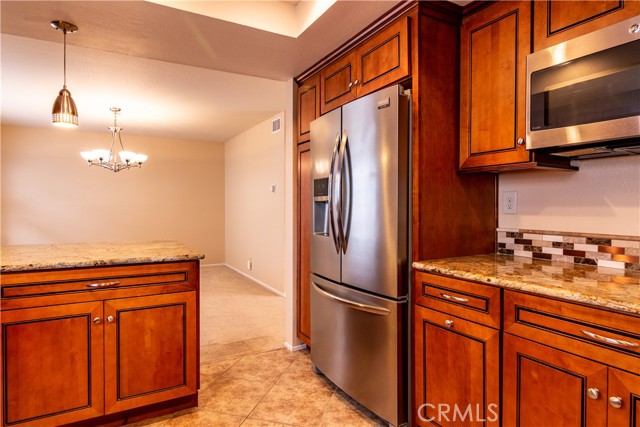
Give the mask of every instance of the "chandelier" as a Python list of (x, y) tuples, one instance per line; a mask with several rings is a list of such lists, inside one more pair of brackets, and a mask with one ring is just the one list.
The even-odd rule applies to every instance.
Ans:
[[(96, 149), (89, 151), (84, 151), (79, 154), (87, 161), (89, 166), (98, 166), (113, 172), (118, 172), (124, 169), (129, 169), (133, 167), (141, 167), (148, 157), (147, 155), (125, 150), (121, 138), (121, 132), (122, 128), (118, 126), (117, 120), (117, 116), (121, 109), (117, 107), (113, 107), (109, 109), (114, 113), (114, 124), (108, 128), (112, 134), (110, 149)], [(121, 150), (118, 154), (120, 161), (119, 163), (117, 159), (116, 154), (117, 144)]]

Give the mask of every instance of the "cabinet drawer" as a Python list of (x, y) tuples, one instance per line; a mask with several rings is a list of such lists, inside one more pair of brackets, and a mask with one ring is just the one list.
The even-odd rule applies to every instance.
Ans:
[(501, 308), (500, 310), (500, 289), (467, 281), (420, 272), (416, 272), (416, 283), (414, 287), (414, 302), (422, 306), (445, 312), (479, 323), (496, 328), (500, 327)]
[(177, 290), (183, 290), (198, 278), (197, 263), (188, 262), (134, 265), (107, 267), (66, 269), (45, 271), (35, 271), (19, 273), (6, 273), (1, 276), (1, 296), (3, 300), (19, 298), (83, 292), (123, 289), (159, 285), (173, 287)]
[(611, 358), (626, 360), (637, 370), (640, 363), (640, 318), (633, 316), (536, 296), (505, 290), (504, 315), (504, 330), (509, 333), (536, 341), (607, 363), (612, 363)]

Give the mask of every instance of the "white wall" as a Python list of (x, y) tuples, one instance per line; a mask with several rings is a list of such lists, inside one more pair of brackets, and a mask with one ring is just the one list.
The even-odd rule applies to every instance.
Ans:
[[(499, 178), (499, 227), (572, 232), (640, 236), (640, 156), (622, 157), (580, 161), (580, 170), (576, 172), (554, 171), (533, 171), (501, 174)], [(507, 215), (503, 213), (503, 191), (517, 191), (517, 215)]]
[[(285, 207), (285, 150), (284, 111), (225, 142), (225, 263), (278, 292), (284, 295)], [(272, 120), (280, 115), (283, 125), (279, 133), (272, 133)], [(252, 270), (247, 269), (247, 262), (250, 258), (252, 262)], [(275, 184), (275, 192), (271, 192), (270, 186)]]
[(1, 189), (2, 233), (1, 240), (3, 245), (54, 243), (151, 240), (166, 239), (177, 240), (205, 254), (205, 265), (224, 262), (224, 143), (167, 139), (135, 136), (122, 132), (123, 141), (127, 149), (148, 154), (149, 160), (142, 168), (114, 173), (94, 167), (88, 167), (78, 152), (93, 148), (109, 148), (110, 132), (83, 132), (79, 129), (35, 128), (3, 126), (1, 130)]

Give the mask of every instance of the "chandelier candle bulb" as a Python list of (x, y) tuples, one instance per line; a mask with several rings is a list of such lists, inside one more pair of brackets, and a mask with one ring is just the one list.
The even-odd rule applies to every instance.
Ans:
[[(109, 127), (112, 135), (112, 139), (110, 149), (96, 149), (89, 151), (82, 151), (80, 154), (83, 159), (87, 161), (89, 166), (98, 166), (113, 172), (118, 172), (124, 169), (129, 169), (133, 167), (141, 167), (142, 163), (148, 159), (148, 155), (125, 150), (121, 137), (122, 128), (117, 125), (117, 115), (122, 109), (113, 106), (111, 110), (114, 114), (114, 125)], [(118, 145), (121, 150), (118, 153), (121, 163), (118, 163), (115, 151)]]

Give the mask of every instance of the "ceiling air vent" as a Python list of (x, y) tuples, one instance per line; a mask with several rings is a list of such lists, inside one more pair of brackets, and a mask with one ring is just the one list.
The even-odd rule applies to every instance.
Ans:
[(274, 133), (274, 134), (280, 131), (281, 129), (281, 118), (279, 117), (272, 121), (272, 133)]

